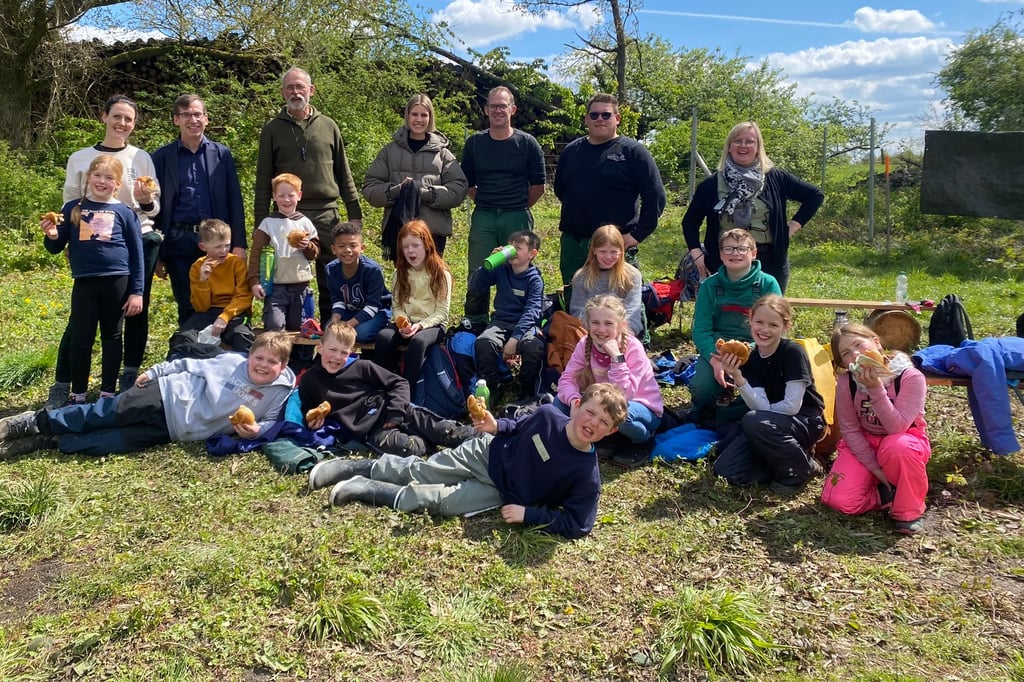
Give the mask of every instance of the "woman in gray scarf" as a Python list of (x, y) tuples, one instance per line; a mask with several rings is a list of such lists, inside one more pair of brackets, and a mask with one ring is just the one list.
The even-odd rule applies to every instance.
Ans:
[[(727, 136), (717, 172), (699, 184), (682, 220), (683, 234), (691, 256), (697, 264), (702, 279), (717, 271), (721, 264), (718, 243), (720, 233), (733, 228), (749, 230), (757, 243), (757, 256), (763, 270), (776, 278), (784, 295), (788, 283), (789, 273), (788, 249), (790, 240), (814, 215), (823, 202), (824, 196), (820, 189), (775, 166), (766, 154), (760, 129), (754, 121), (746, 121), (736, 124)], [(800, 207), (790, 220), (786, 218), (786, 200), (798, 201)], [(702, 246), (699, 227), (707, 222)]]

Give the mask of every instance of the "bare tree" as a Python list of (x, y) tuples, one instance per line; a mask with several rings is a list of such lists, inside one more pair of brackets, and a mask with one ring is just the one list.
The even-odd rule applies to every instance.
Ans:
[(609, 29), (594, 28), (587, 37), (576, 32), (577, 38), (582, 45), (566, 45), (572, 50), (584, 56), (600, 61), (616, 75), (615, 93), (620, 102), (628, 103), (627, 62), (630, 44), (635, 41), (636, 23), (635, 12), (642, 7), (643, 0), (517, 0), (516, 5), (528, 11), (551, 8), (573, 9), (580, 10), (588, 7), (602, 14), (611, 16), (611, 24)]
[(33, 99), (47, 99), (46, 112), (50, 109), (51, 84), (56, 73), (76, 59), (75, 53), (63, 49), (60, 31), (77, 21), (86, 12), (91, 9), (122, 4), (128, 0), (0, 0), (0, 88), (6, 95), (0, 99), (0, 135), (18, 148), (28, 143), (33, 127), (39, 122), (31, 117)]

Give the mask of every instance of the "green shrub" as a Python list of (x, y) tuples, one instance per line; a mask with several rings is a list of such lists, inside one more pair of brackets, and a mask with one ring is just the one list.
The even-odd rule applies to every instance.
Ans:
[(60, 487), (54, 479), (44, 475), (25, 480), (21, 479), (10, 480), (0, 484), (0, 532), (7, 532), (24, 529), (43, 518), (58, 507)]
[(673, 598), (657, 602), (653, 610), (653, 615), (664, 623), (655, 642), (655, 651), (662, 657), (661, 671), (664, 676), (681, 665), (729, 675), (749, 675), (772, 661), (772, 654), (777, 647), (764, 632), (764, 618), (751, 596), (721, 588), (710, 590), (700, 590), (687, 585)]

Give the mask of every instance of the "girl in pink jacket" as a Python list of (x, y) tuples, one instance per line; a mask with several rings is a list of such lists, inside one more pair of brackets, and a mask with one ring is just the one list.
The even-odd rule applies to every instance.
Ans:
[[(842, 434), (837, 457), (826, 479), (821, 498), (824, 504), (845, 514), (861, 514), (875, 510), (887, 510), (897, 533), (911, 535), (923, 530), (922, 519), (928, 487), (926, 466), (931, 454), (924, 416), (926, 393), (925, 377), (904, 353), (884, 354), (880, 339), (870, 328), (857, 324), (846, 324), (834, 331), (831, 341), (833, 356), (841, 367), (850, 367), (850, 373), (840, 374), (837, 380), (836, 401), (837, 420)], [(874, 355), (883, 359), (881, 363), (863, 359)]]
[(592, 383), (612, 383), (621, 388), (628, 402), (628, 415), (617, 432), (631, 443), (643, 443), (651, 439), (661, 422), (664, 409), (661, 395), (652, 367), (641, 342), (630, 332), (625, 306), (619, 297), (611, 295), (599, 295), (587, 301), (583, 313), (583, 323), (588, 333), (578, 344), (559, 379), (557, 393), (559, 406), (565, 411)]

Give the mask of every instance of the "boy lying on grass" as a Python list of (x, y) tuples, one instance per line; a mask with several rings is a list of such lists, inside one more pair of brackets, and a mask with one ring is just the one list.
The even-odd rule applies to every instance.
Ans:
[(569, 417), (552, 405), (544, 405), (532, 414), (518, 419), (495, 419), (489, 411), (473, 422), (476, 429), (484, 434), (423, 460), (416, 456), (402, 457), (386, 454), (377, 459), (334, 459), (319, 463), (310, 471), (309, 488), (313, 490), (333, 486), (329, 499), (334, 506), (353, 501), (409, 512), (424, 510), (444, 516), (469, 514), (499, 507), (505, 523), (522, 524), (572, 539), (583, 537), (593, 530), (601, 484), (594, 443), (616, 431), (627, 415), (627, 401), (618, 386), (600, 383), (590, 385), (581, 397), (572, 401)]
[(63, 452), (96, 455), (134, 451), (175, 441), (202, 441), (213, 435), (233, 432), (241, 438), (254, 439), (276, 422), (296, 379), (287, 365), (292, 343), (285, 333), (267, 332), (256, 338), (248, 357), (234, 353), (225, 353), (209, 359), (185, 359), (159, 363), (138, 376), (135, 385), (123, 393), (88, 404), (72, 405), (54, 410), (29, 411), (0, 420), (0, 456), (10, 456), (55, 447)]

